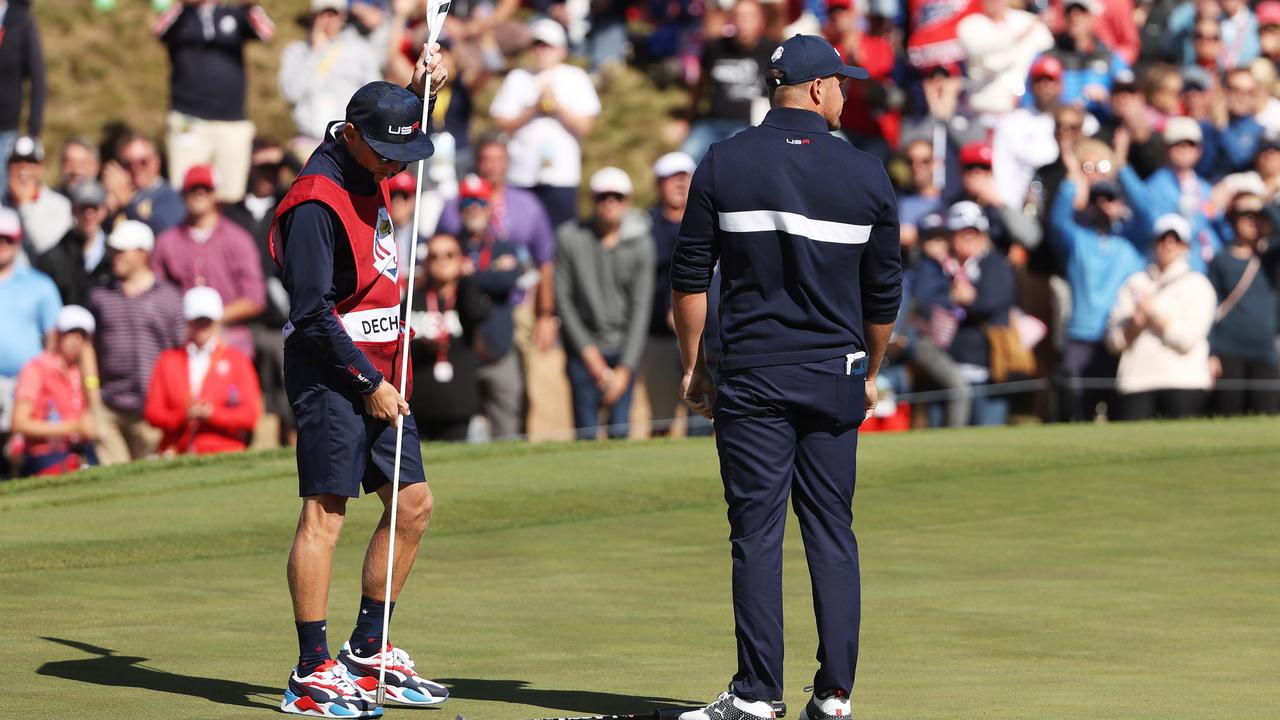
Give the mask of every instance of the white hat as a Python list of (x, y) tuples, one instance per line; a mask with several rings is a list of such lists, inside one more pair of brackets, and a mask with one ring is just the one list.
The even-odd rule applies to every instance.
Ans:
[(1192, 233), (1191, 226), (1187, 219), (1180, 215), (1171, 213), (1163, 215), (1156, 220), (1154, 227), (1154, 237), (1158, 239), (1171, 232), (1175, 234), (1185, 244), (1189, 244)]
[(1172, 117), (1167, 120), (1163, 133), (1163, 139), (1166, 144), (1173, 145), (1182, 142), (1192, 142), (1199, 144), (1203, 142), (1203, 135), (1201, 127), (1197, 121), (1189, 117)]
[(89, 335), (95, 333), (96, 325), (93, 315), (84, 307), (77, 305), (68, 305), (61, 308), (56, 317), (55, 328), (60, 333), (66, 333), (74, 331), (81, 331)]
[(690, 156), (679, 151), (665, 154), (656, 160), (653, 169), (655, 175), (659, 180), (683, 173), (692, 174), (696, 169), (696, 164)]
[(985, 233), (989, 230), (989, 222), (983, 209), (976, 203), (969, 201), (961, 201), (951, 206), (946, 216), (946, 226), (948, 230), (953, 232), (963, 229), (973, 228)]
[(203, 318), (219, 321), (223, 318), (223, 303), (220, 295), (217, 290), (207, 286), (196, 286), (187, 291), (183, 298), (183, 315), (186, 320), (190, 321)]
[(0, 236), (22, 238), (22, 229), (20, 216), (11, 208), (0, 206)]
[(107, 246), (118, 251), (124, 251), (138, 249), (149, 252), (153, 250), (155, 241), (154, 234), (149, 226), (140, 221), (132, 220), (126, 220), (117, 225), (107, 238)]
[(1082, 7), (1092, 14), (1099, 15), (1103, 10), (1101, 3), (1096, 0), (1065, 0), (1063, 7), (1064, 12), (1073, 5)]
[(339, 12), (345, 12), (349, 9), (347, 0), (310, 0), (310, 14), (316, 14), (328, 10)]
[(553, 47), (562, 48), (567, 46), (567, 37), (564, 27), (558, 22), (549, 18), (543, 18), (533, 22), (530, 26), (531, 35), (534, 42), (540, 42)]
[(589, 182), (589, 188), (592, 194), (597, 195), (605, 193), (617, 193), (629, 197), (633, 191), (632, 183), (626, 172), (619, 168), (610, 166), (601, 169), (592, 175)]

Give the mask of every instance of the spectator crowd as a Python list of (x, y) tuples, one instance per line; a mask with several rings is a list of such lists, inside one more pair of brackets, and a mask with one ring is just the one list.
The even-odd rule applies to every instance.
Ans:
[[(906, 289), (873, 427), (992, 425), (1023, 419), (1054, 421), (1280, 413), (1280, 239), (1280, 0), (1034, 0), (905, 0), (454, 0), (440, 45), (452, 80), (439, 96), (430, 128), (436, 147), (418, 197), (414, 168), (387, 181), (403, 279), (416, 272), (413, 411), (427, 440), (521, 438), (549, 372), (568, 388), (562, 401), (576, 438), (712, 431), (678, 407), (679, 356), (671, 326), (669, 266), (692, 173), (708, 146), (760, 121), (768, 107), (762, 74), (780, 40), (794, 33), (821, 35), (872, 79), (849, 84), (839, 135), (884, 162), (897, 188)], [(46, 474), (158, 455), (221, 452), (292, 441), (291, 413), (280, 370), (290, 298), (276, 275), (267, 239), (275, 209), (296, 172), (357, 88), (375, 79), (406, 83), (427, 32), (416, 0), (306, 0), (305, 36), (280, 48), (278, 91), (292, 109), (292, 127), (257, 128), (246, 112), (247, 43), (276, 43), (276, 25), (259, 4), (237, 0), (160, 1), (152, 32), (169, 56), (169, 102), (162, 138), (131, 129), (67, 140), (48, 156), (42, 140), (48, 79), (30, 0), (0, 0), (0, 432), (5, 442), (0, 474)], [(667, 143), (646, 168), (608, 166), (584, 176), (583, 154), (608, 96), (602, 89), (628, 66), (642, 70), (647, 83), (688, 87), (688, 103), (653, 132)], [(636, 182), (652, 177), (654, 206), (636, 207)], [(648, 399), (649, 427), (634, 427), (637, 386)]]

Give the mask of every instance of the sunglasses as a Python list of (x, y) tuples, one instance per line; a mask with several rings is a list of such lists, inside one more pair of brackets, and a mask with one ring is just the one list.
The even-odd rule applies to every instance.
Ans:
[(464, 210), (473, 207), (488, 207), (488, 201), (482, 198), (466, 198), (461, 200), (460, 204), (460, 208)]
[(362, 140), (371, 151), (373, 151), (380, 165), (385, 165), (394, 164), (399, 166), (401, 171), (408, 167), (408, 163), (388, 158), (379, 154), (373, 150), (373, 146), (369, 144), (367, 137), (363, 133), (359, 133)]
[(143, 167), (151, 164), (156, 159), (152, 156), (142, 156), (144, 157), (124, 158), (121, 159), (121, 163), (124, 167), (132, 169), (133, 168)]
[(14, 236), (9, 236), (5, 235), (0, 237), (0, 245), (17, 245), (20, 241), (18, 237)]
[(620, 193), (607, 192), (596, 194), (594, 197), (595, 202), (599, 203), (611, 200), (621, 202), (625, 200), (626, 196)]
[(1095, 174), (1106, 174), (1110, 172), (1112, 168), (1112, 163), (1108, 160), (1102, 160), (1096, 163), (1089, 161), (1082, 162), (1081, 168), (1082, 172), (1088, 175)]
[(1229, 219), (1233, 221), (1244, 220), (1250, 220), (1256, 222), (1260, 220), (1263, 216), (1262, 210), (1233, 210), (1228, 213)]

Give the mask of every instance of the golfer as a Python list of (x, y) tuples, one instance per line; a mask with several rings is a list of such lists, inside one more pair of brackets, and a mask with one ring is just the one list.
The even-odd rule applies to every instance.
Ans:
[[(813, 695), (800, 719), (848, 718), (858, 650), (860, 607), (858, 551), (851, 527), (858, 426), (876, 404), (876, 376), (901, 299), (901, 260), (894, 193), (881, 162), (831, 135), (843, 111), (846, 78), (867, 79), (866, 70), (845, 65), (833, 47), (820, 37), (796, 35), (774, 50), (765, 76), (772, 107), (761, 124), (711, 147), (694, 174), (672, 264), (674, 318), (683, 360), (682, 396), (692, 409), (714, 419), (730, 529), (738, 667), (728, 691), (704, 709), (683, 714), (682, 720), (736, 720), (773, 717), (769, 701), (783, 697), (782, 549), (788, 494), (798, 515), (811, 577), (819, 639)], [(717, 261), (721, 280), (718, 316), (720, 351), (715, 382), (703, 359), (702, 340), (707, 311), (707, 290)]]
[[(388, 210), (387, 179), (434, 152), (431, 141), (421, 126), (424, 84), (430, 75), (431, 101), (448, 76), (433, 47), (430, 65), (420, 58), (409, 88), (378, 81), (363, 86), (348, 102), (345, 120), (329, 123), (325, 137), (279, 205), (271, 229), (271, 249), (291, 299), (290, 321), (285, 327), (284, 385), (298, 422), (297, 460), (302, 508), (287, 568), (300, 651), (280, 708), (288, 713), (327, 717), (379, 717), (383, 712), (374, 699), (382, 653), (387, 653), (387, 697), (407, 705), (433, 705), (448, 699), (446, 688), (418, 676), (406, 652), (383, 642), (383, 606), (394, 602), (412, 566), (434, 502), (425, 480), (417, 430), (405, 399), (410, 390), (392, 385), (402, 348), (397, 246)], [(361, 603), (355, 630), (333, 661), (326, 638), (326, 614), (333, 555), (343, 523), (347, 499), (375, 491), (389, 509), (398, 419), (402, 417), (404, 434), (392, 598), (384, 598), (390, 517), (385, 510), (364, 557)]]

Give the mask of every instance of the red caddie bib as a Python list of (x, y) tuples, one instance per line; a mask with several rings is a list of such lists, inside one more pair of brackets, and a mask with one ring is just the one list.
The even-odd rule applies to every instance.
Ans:
[(385, 183), (379, 183), (379, 193), (374, 196), (351, 195), (329, 178), (319, 175), (305, 175), (298, 177), (276, 210), (270, 232), (270, 250), (277, 267), (281, 265), (276, 224), (283, 215), (301, 203), (312, 201), (322, 203), (336, 214), (342, 223), (357, 271), (355, 290), (345, 298), (339, 298), (335, 306), (335, 314), (354, 343), (368, 358), (373, 366), (408, 397), (412, 390), (412, 365), (404, 388), (398, 388), (402, 334), (400, 311), (400, 293), (397, 281), (398, 268), (397, 247), (392, 224), (387, 209), (389, 198)]

